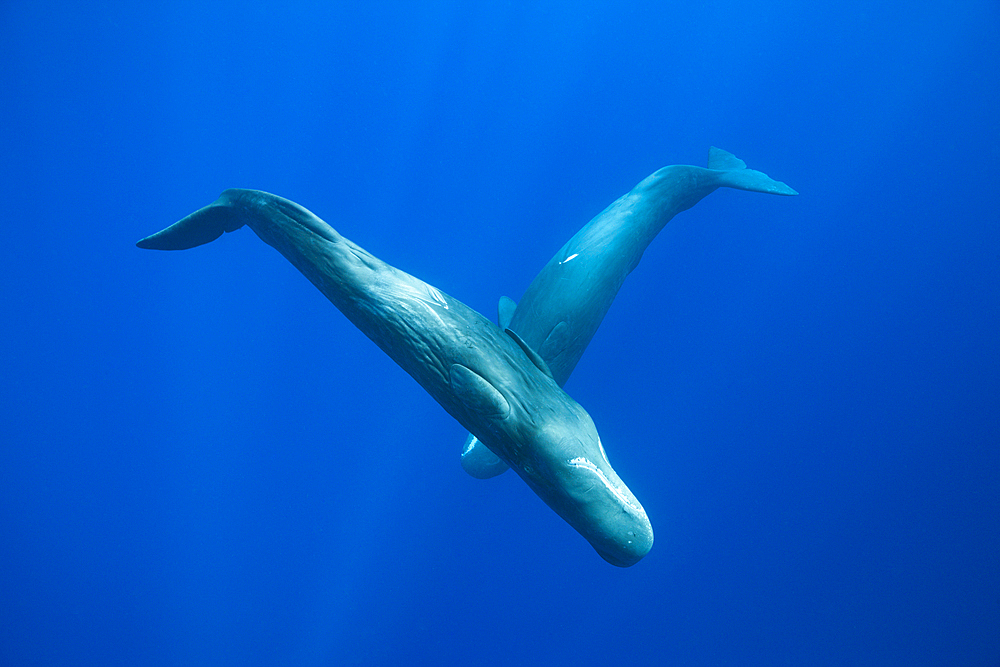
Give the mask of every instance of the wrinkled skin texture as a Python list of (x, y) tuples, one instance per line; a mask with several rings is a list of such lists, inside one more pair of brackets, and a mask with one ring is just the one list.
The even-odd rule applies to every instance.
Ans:
[(652, 546), (653, 531), (642, 507), (609, 464), (593, 423), (586, 411), (564, 392), (539, 361), (533, 361), (515, 335), (506, 332), (460, 302), (429, 285), (385, 263), (343, 237), (309, 211), (290, 201), (262, 191), (227, 189), (217, 201), (136, 244), (141, 248), (175, 250), (201, 245), (245, 225), (294, 264), (344, 315), (391, 357), (500, 460), (514, 469), (540, 498), (587, 539), (604, 559), (617, 566), (628, 567), (643, 557)]

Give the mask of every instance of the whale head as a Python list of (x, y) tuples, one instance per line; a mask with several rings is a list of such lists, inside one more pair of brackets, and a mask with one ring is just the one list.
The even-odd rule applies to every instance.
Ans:
[(592, 420), (583, 408), (573, 402), (573, 416), (550, 420), (538, 428), (521, 458), (511, 462), (512, 467), (551, 508), (586, 538), (604, 560), (619, 567), (628, 567), (642, 559), (653, 546), (653, 530), (643, 507), (611, 466)]
[(458, 407), (453, 414), (498, 457), (508, 464), (544, 502), (583, 536), (607, 562), (622, 567), (631, 566), (644, 557), (652, 547), (653, 532), (644, 508), (610, 465), (593, 421), (586, 410), (560, 388), (544, 363), (516, 334), (507, 329), (508, 338), (515, 342), (523, 353), (508, 356), (509, 364), (485, 364), (475, 371), (461, 364), (453, 364), (449, 371), (450, 394)]

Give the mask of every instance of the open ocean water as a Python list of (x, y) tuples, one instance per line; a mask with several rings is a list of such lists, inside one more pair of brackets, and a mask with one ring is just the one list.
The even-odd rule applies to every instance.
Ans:
[[(1000, 666), (1000, 4), (995, 0), (940, 2), (297, 2), (13, 2), (0, 3), (0, 665), (944, 665)], [(481, 482), (464, 474), (458, 460), (465, 430), (283, 259), (247, 229), (178, 254), (138, 250), (133, 244), (236, 187), (262, 189), (298, 201), (361, 246), (492, 318), (501, 294), (518, 299), (539, 269), (577, 229), (659, 166), (704, 163), (713, 144), (802, 193), (793, 199), (721, 189), (665, 227), (627, 282), (565, 389), (591, 413), (614, 466), (644, 504), (657, 535), (650, 555), (628, 570), (608, 565), (512, 473)]]

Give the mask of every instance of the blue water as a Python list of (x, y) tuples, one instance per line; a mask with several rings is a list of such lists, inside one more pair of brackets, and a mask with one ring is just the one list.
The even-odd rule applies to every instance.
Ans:
[[(0, 6), (0, 290), (0, 665), (1000, 665), (1000, 237), (997, 191), (1000, 144), (1000, 6), (996, 1), (803, 3), (434, 2), (92, 3), (7, 2)], [(648, 174), (665, 164), (703, 164), (712, 144), (802, 192), (792, 199), (722, 189), (668, 224), (632, 274), (566, 388), (593, 416), (614, 466), (646, 507), (657, 535), (651, 554), (629, 570), (609, 566), (512, 473), (485, 482), (468, 477), (457, 464), (463, 429), (277, 254), (247, 230), (180, 254), (137, 250), (133, 243), (237, 187), (264, 189), (300, 202), (376, 255), (493, 317), (499, 295), (517, 297), (571, 233)]]

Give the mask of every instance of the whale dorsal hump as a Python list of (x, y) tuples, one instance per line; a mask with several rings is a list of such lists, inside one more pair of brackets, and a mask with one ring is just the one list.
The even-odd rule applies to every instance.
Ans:
[(554, 380), (552, 373), (544, 359), (521, 339), (515, 332), (508, 328), (504, 328), (505, 333), (515, 341), (525, 354), (533, 363), (540, 370), (546, 375)]
[(470, 410), (484, 417), (492, 419), (504, 419), (510, 414), (510, 405), (504, 397), (494, 386), (481, 376), (468, 368), (459, 364), (453, 364), (450, 369), (450, 382), (451, 388), (457, 398)]
[(708, 169), (728, 171), (746, 169), (746, 163), (732, 154), (722, 149), (713, 146), (709, 148)]
[(498, 323), (501, 329), (507, 329), (510, 325), (514, 312), (516, 309), (516, 302), (512, 299), (503, 295), (498, 302)]

